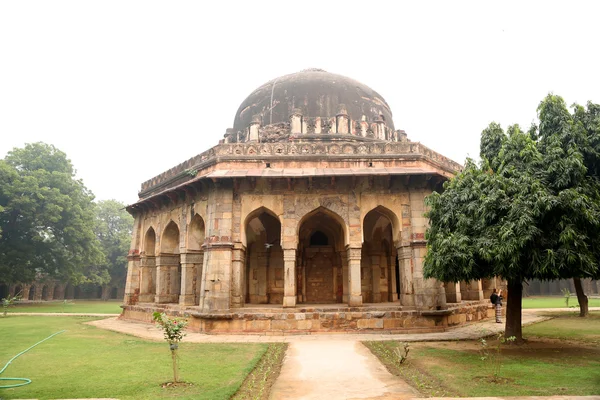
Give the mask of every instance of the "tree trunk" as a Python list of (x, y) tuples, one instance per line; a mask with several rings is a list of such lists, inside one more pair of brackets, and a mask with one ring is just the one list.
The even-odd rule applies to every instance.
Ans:
[(172, 354), (173, 371), (174, 375), (174, 383), (177, 383), (178, 381), (178, 373), (176, 357), (176, 350), (171, 350)]
[(573, 278), (575, 289), (580, 307), (580, 317), (584, 317), (588, 316), (589, 312), (588, 305), (588, 297), (585, 295), (580, 278)]
[(522, 281), (518, 279), (508, 279), (508, 292), (503, 296), (507, 298), (506, 320), (505, 329), (505, 338), (508, 338), (514, 335), (516, 343), (521, 343), (523, 339), (522, 336)]

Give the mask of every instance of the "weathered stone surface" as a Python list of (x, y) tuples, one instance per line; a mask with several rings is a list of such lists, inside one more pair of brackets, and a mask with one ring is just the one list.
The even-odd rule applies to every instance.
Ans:
[[(423, 263), (426, 253), (425, 233), (427, 228), (425, 198), (462, 167), (419, 143), (408, 140), (405, 132), (395, 130), (388, 105), (377, 93), (345, 77), (331, 81), (332, 74), (312, 70), (272, 81), (249, 96), (237, 113), (234, 129), (227, 131), (222, 143), (142, 184), (139, 202), (127, 208), (135, 217), (125, 298), (124, 318), (144, 318), (155, 308), (174, 314), (190, 314), (198, 331), (263, 333), (288, 332), (381, 331), (385, 329), (443, 329), (447, 326), (488, 317), (482, 293), (492, 288), (490, 281), (451, 286), (423, 277)], [(139, 302), (148, 302), (148, 309), (134, 308)], [(293, 83), (285, 94), (286, 85)]]

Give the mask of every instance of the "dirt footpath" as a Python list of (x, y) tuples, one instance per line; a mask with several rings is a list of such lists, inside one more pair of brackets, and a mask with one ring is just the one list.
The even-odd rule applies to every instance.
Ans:
[(285, 357), (281, 373), (271, 390), (270, 399), (274, 400), (349, 399), (410, 399), (418, 396), (418, 392), (403, 381), (389, 373), (379, 361), (365, 346), (358, 342), (345, 341), (330, 341), (294, 342), (290, 344)]

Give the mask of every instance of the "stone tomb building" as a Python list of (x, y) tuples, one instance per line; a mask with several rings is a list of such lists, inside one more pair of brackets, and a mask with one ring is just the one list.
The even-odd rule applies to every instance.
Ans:
[(352, 79), (315, 69), (279, 77), (256, 89), (241, 103), (232, 125), (218, 145), (142, 184), (138, 202), (128, 207), (135, 220), (128, 270), (123, 318), (149, 321), (154, 310), (189, 316), (192, 329), (208, 332), (315, 332), (363, 329), (367, 331), (440, 330), (450, 325), (487, 317), (487, 293), (496, 282), (445, 285), (435, 280), (423, 278), (422, 268), (426, 247), (425, 236), (426, 226), (424, 198), (460, 170), (461, 166), (417, 142), (410, 141), (404, 131), (395, 129), (389, 105), (377, 92)]

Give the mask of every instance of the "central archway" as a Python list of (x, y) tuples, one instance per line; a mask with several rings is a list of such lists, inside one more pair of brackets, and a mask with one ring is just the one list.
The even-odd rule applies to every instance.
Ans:
[(319, 208), (306, 216), (300, 223), (298, 232), (297, 271), (297, 287), (299, 303), (316, 304), (341, 303), (344, 301), (344, 295), (346, 290), (343, 277), (347, 275), (343, 220), (327, 209)]

